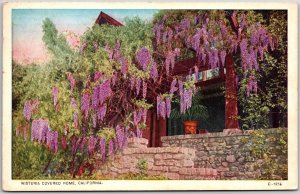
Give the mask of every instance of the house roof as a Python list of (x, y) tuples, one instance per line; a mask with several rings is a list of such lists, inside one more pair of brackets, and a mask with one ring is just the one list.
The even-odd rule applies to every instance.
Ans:
[(120, 22), (116, 20), (107, 14), (101, 11), (97, 19), (96, 18), (95, 24), (99, 24), (99, 25), (103, 24), (107, 24), (115, 26), (122, 26), (124, 25)]

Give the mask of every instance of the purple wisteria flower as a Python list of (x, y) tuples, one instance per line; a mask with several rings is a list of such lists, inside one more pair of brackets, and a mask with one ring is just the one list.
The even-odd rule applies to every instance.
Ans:
[(183, 93), (183, 82), (180, 80), (178, 80), (178, 82), (179, 94), (182, 95)]
[(31, 134), (31, 139), (32, 141), (36, 140), (40, 143), (44, 143), (45, 142), (48, 129), (48, 122), (49, 121), (40, 119), (38, 120), (33, 120), (32, 122), (31, 129), (32, 127)]
[(73, 108), (75, 109), (79, 108), (77, 106), (76, 100), (73, 98), (71, 98), (71, 102), (70, 103)]
[(101, 72), (97, 71), (96, 71), (94, 75), (94, 81), (96, 81), (100, 79), (103, 75)]
[[(88, 143), (88, 141), (87, 137), (83, 137), (79, 139), (76, 141), (78, 141), (79, 149), (81, 152), (84, 150), (85, 145), (89, 144)], [(81, 143), (80, 144), (80, 139), (81, 139)]]
[(81, 110), (84, 114), (86, 122), (87, 121), (89, 116), (90, 104), (90, 95), (86, 92), (85, 91), (82, 95), (81, 100)]
[(56, 131), (51, 130), (47, 132), (47, 138), (46, 136), (47, 141), (47, 145), (49, 149), (55, 153), (58, 151), (58, 132)]
[(124, 129), (122, 128), (118, 125), (118, 127), (117, 125), (115, 130), (116, 136), (116, 143), (117, 141), (116, 146), (118, 148), (122, 148), (123, 146), (124, 133)]
[(167, 118), (169, 118), (171, 113), (171, 101), (170, 97), (167, 97), (166, 100), (166, 114)]
[(148, 49), (144, 47), (142, 48), (138, 51), (138, 52), (136, 57), (138, 62), (141, 66), (144, 71), (146, 71), (148, 66), (150, 62), (150, 54)]
[(178, 90), (177, 86), (176, 88), (177, 80), (178, 79), (173, 79), (172, 83), (171, 81), (170, 93), (172, 94)]
[(96, 128), (97, 126), (97, 115), (95, 113), (93, 116), (93, 128)]
[(137, 78), (136, 81), (136, 94), (138, 97), (140, 89), (141, 85), (141, 78)]
[(97, 115), (98, 119), (102, 121), (104, 118), (106, 114), (107, 109), (107, 105), (105, 104), (103, 104), (103, 106), (102, 104), (97, 112)]
[(156, 102), (157, 106), (156, 108), (157, 112), (157, 117), (159, 117), (160, 113), (160, 106), (161, 100), (160, 96), (157, 96), (157, 104)]
[(155, 62), (153, 62), (150, 70), (150, 75), (154, 81), (156, 80), (158, 76), (158, 72), (157, 67)]
[(29, 121), (31, 117), (32, 113), (32, 108), (31, 101), (26, 101), (24, 105), (23, 112), (23, 114), (26, 120)]
[(121, 60), (121, 71), (124, 75), (125, 74), (128, 72), (128, 60), (127, 59), (123, 57)]
[(88, 146), (88, 153), (90, 157), (94, 154), (95, 147), (97, 142), (97, 138), (96, 138), (92, 136), (89, 137)]

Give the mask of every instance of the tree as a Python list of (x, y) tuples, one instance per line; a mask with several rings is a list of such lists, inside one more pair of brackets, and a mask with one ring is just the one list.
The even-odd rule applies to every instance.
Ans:
[(268, 32), (264, 26), (256, 21), (252, 19), (253, 12), (249, 11), (198, 11), (192, 11), (185, 15), (180, 12), (176, 12), (167, 10), (158, 14), (154, 28), (156, 40), (156, 47), (155, 51), (166, 68), (167, 73), (169, 70), (169, 61), (173, 61), (176, 56), (174, 51), (183, 50), (188, 50), (193, 52), (193, 56), (198, 60), (194, 70), (189, 70), (197, 75), (199, 67), (207, 65), (212, 69), (217, 67), (226, 66), (226, 92), (225, 97), (226, 101), (225, 105), (226, 109), (225, 115), (226, 119), (225, 128), (238, 128), (238, 113), (236, 91), (236, 74), (234, 64), (234, 56), (241, 59), (239, 65), (242, 69), (247, 80), (246, 93), (257, 92), (257, 82), (254, 73), (259, 70), (258, 56), (263, 59), (265, 51), (275, 48), (276, 38)]
[[(243, 77), (242, 68), (236, 67), (239, 80), (238, 84), (239, 98), (239, 104), (241, 111), (240, 117), (243, 129), (255, 128), (282, 127), (287, 126), (287, 11), (264, 11), (257, 13), (252, 13), (253, 17), (257, 21), (259, 21), (267, 27), (268, 31), (275, 35), (278, 41), (278, 46), (273, 51), (266, 53), (263, 60), (259, 60), (260, 66), (260, 71), (255, 73), (258, 84), (258, 92), (251, 94), (248, 97), (245, 93), (247, 84), (247, 79)], [(239, 63), (239, 59), (237, 58), (235, 63)]]

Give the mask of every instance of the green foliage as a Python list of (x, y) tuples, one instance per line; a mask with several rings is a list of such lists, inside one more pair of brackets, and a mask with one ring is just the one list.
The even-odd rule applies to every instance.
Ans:
[(148, 167), (148, 165), (147, 160), (143, 159), (140, 159), (137, 164), (137, 167), (139, 170), (140, 175), (147, 175)]
[[(243, 74), (245, 73), (240, 67), (240, 65), (236, 65), (236, 72), (240, 79), (238, 93), (238, 98), (240, 109), (240, 114), (239, 118), (243, 129), (247, 129), (268, 128), (272, 126), (277, 127), (282, 127), (287, 126), (287, 51), (287, 11), (268, 11), (257, 12), (251, 11), (247, 14), (249, 21), (258, 21), (265, 25), (267, 29), (270, 33), (274, 34), (277, 39), (278, 43), (274, 50), (264, 54), (265, 56), (263, 61), (259, 61), (260, 65), (260, 71), (255, 73), (254, 70), (250, 73), (254, 74), (258, 82), (258, 93), (254, 94), (253, 93), (248, 97), (246, 97), (246, 89), (247, 79), (244, 78)], [(240, 59), (236, 58), (236, 64), (240, 64)]]
[(200, 94), (195, 94), (192, 99), (192, 106), (183, 114), (180, 113), (180, 100), (177, 98), (175, 99), (173, 104), (172, 105), (172, 109), (170, 117), (172, 119), (180, 119), (183, 121), (188, 120), (192, 120), (207, 119), (208, 117), (208, 112), (206, 107), (201, 104), (201, 99)]
[[(144, 22), (138, 18), (131, 19), (126, 19), (126, 26), (119, 27), (105, 26), (94, 26), (84, 34), (81, 41), (86, 44), (86, 48), (81, 52), (80, 49), (72, 49), (67, 42), (66, 35), (58, 32), (52, 21), (47, 18), (43, 23), (43, 40), (48, 50), (52, 57), (50, 62), (45, 65), (39, 65), (21, 66), (17, 64), (13, 63), (13, 81), (14, 101), (13, 122), (14, 126), (23, 125), (27, 124), (24, 119), (23, 114), (23, 108), (25, 101), (34, 99), (40, 102), (38, 109), (32, 116), (30, 123), (34, 119), (48, 119), (50, 128), (59, 132), (59, 143), (66, 128), (68, 131), (67, 137), (68, 150), (60, 150), (54, 155), (49, 152), (45, 147), (29, 141), (25, 141), (19, 138), (13, 142), (14, 162), (13, 173), (15, 178), (30, 178), (65, 177), (66, 174), (71, 173), (73, 178), (76, 170), (77, 172), (81, 166), (90, 164), (94, 162), (94, 158), (89, 158), (87, 153), (77, 153), (74, 155), (70, 154), (71, 143), (74, 136), (79, 137), (82, 135), (82, 127), (83, 117), (80, 110), (81, 95), (87, 83), (87, 78), (93, 75), (96, 70), (103, 72), (108, 79), (111, 76), (113, 71), (120, 69), (121, 65), (116, 62), (109, 60), (107, 53), (104, 48), (107, 45), (113, 48), (116, 40), (120, 40), (122, 45), (122, 55), (128, 57), (129, 63), (129, 71), (134, 72), (137, 76), (142, 78), (147, 77), (149, 73), (145, 73), (138, 70), (132, 70), (135, 65), (135, 55), (138, 49), (142, 47), (146, 47), (152, 51), (152, 34), (151, 25)], [(100, 137), (105, 138), (107, 143), (116, 136), (111, 124), (105, 123), (100, 128), (88, 134), (95, 133)], [(55, 86), (59, 89), (57, 111), (53, 105), (52, 88)], [(71, 93), (70, 83), (67, 77), (70, 73), (77, 82), (73, 91)], [(73, 122), (73, 113), (78, 112), (78, 122), (80, 127), (76, 127)], [(137, 101), (139, 106), (151, 108), (151, 104), (144, 101)], [(72, 108), (70, 105), (71, 98), (74, 98), (79, 108)], [(91, 121), (87, 127), (92, 129), (92, 123)], [(93, 46), (98, 43), (98, 50)], [(38, 154), (45, 154), (44, 159)], [(123, 122), (118, 117), (117, 122)], [(28, 153), (30, 153), (31, 158), (28, 158)], [(85, 90), (87, 92), (91, 93), (91, 91)]]
[(116, 178), (116, 179), (127, 180), (168, 180), (168, 178), (164, 176), (154, 176), (139, 174), (130, 174), (132, 173), (124, 175), (123, 175)]
[(154, 105), (148, 103), (143, 99), (141, 100), (134, 100), (134, 104), (139, 108), (143, 108), (148, 110), (149, 109)]
[(43, 40), (48, 49), (53, 56), (62, 56), (67, 57), (67, 56), (72, 54), (72, 51), (69, 46), (65, 38), (62, 34), (59, 34), (53, 22), (48, 18), (46, 18), (43, 22), (43, 26), (42, 26), (44, 34), (43, 36)]
[(14, 137), (13, 139), (12, 150), (12, 178), (15, 179), (35, 179), (39, 177), (45, 176), (48, 172), (44, 172), (45, 168), (45, 167), (52, 157), (51, 153), (43, 146), (35, 142), (31, 142), (29, 141), (25, 143), (24, 144), (24, 140), (20, 137)]
[(253, 131), (248, 138), (241, 139), (241, 142), (250, 147), (251, 156), (257, 161), (255, 167), (256, 170), (259, 169), (261, 173), (259, 179), (264, 180), (272, 180), (281, 178), (286, 181), (288, 177), (287, 160), (287, 150), (288, 146), (287, 137), (287, 128), (278, 128), (278, 134), (281, 135), (273, 134), (270, 136), (268, 133), (267, 135), (265, 130), (261, 129)]

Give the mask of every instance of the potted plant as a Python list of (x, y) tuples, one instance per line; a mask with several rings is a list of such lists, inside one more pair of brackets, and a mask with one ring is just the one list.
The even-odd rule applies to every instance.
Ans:
[(206, 119), (208, 118), (208, 114), (207, 107), (203, 105), (201, 105), (201, 101), (199, 93), (192, 98), (192, 106), (183, 114), (180, 113), (180, 109), (179, 100), (178, 98), (174, 100), (174, 107), (171, 112), (170, 118), (173, 119), (179, 119), (183, 122), (185, 134), (196, 134), (198, 127), (200, 118), (201, 119)]

